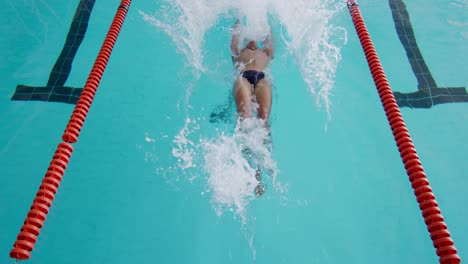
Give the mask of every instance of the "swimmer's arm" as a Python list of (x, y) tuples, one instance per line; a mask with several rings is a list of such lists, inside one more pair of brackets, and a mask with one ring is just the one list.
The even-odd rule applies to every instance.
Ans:
[(233, 60), (239, 56), (240, 54), (238, 47), (240, 40), (240, 21), (238, 18), (234, 27), (232, 37), (230, 49), (231, 47), (231, 49)]
[(268, 35), (267, 35), (265, 39), (262, 43), (264, 48), (263, 49), (266, 54), (272, 59), (274, 58), (274, 44), (273, 37), (271, 31), (270, 31)]

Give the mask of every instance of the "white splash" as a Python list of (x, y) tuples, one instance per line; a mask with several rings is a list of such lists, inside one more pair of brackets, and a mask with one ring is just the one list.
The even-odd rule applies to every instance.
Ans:
[[(340, 0), (299, 0), (295, 1), (279, 0), (240, 0), (236, 1), (222, 0), (213, 1), (209, 0), (165, 0), (165, 4), (158, 10), (154, 16), (139, 10), (143, 18), (151, 24), (167, 33), (173, 40), (178, 49), (185, 57), (189, 66), (194, 69), (196, 75), (206, 71), (203, 62), (203, 54), (210, 51), (203, 49), (205, 43), (204, 34), (214, 26), (220, 24), (227, 27), (232, 27), (236, 18), (242, 18), (242, 37), (260, 40), (264, 38), (272, 25), (273, 31), (278, 27), (282, 36), (275, 39), (276, 45), (282, 40), (287, 49), (295, 58), (303, 79), (315, 100), (318, 107), (324, 106), (328, 114), (331, 103), (330, 97), (332, 90), (337, 66), (341, 58), (340, 48), (346, 41), (346, 32), (343, 28), (332, 25), (330, 21), (338, 12), (344, 8), (346, 3)], [(226, 49), (230, 41), (230, 35), (226, 34), (226, 43), (220, 49)]]
[(347, 39), (347, 35), (344, 28), (332, 25), (330, 21), (346, 4), (342, 1), (293, 1), (280, 0), (272, 2), (273, 8), (285, 30), (283, 32), (283, 40), (289, 50), (294, 56), (298, 65), (303, 79), (307, 85), (310, 92), (314, 97), (318, 107), (324, 106), (329, 115), (331, 103), (330, 97), (334, 83), (335, 75), (338, 64), (341, 59), (340, 46), (346, 43)]
[[(341, 58), (340, 48), (346, 41), (346, 30), (332, 25), (331, 21), (336, 14), (344, 8), (346, 3), (340, 0), (298, 0), (294, 1), (278, 0), (234, 0), (164, 0), (164, 4), (160, 6), (154, 15), (139, 11), (144, 20), (170, 36), (181, 54), (185, 57), (187, 64), (194, 71), (194, 78), (190, 81), (185, 81), (186, 89), (186, 97), (182, 105), (186, 118), (184, 126), (174, 138), (172, 154), (177, 160), (177, 165), (170, 168), (180, 170), (182, 175), (189, 173), (191, 182), (200, 173), (207, 172), (206, 189), (203, 195), (210, 193), (212, 203), (219, 216), (229, 210), (241, 217), (244, 224), (247, 220), (247, 209), (249, 204), (255, 197), (255, 190), (259, 183), (255, 177), (258, 169), (262, 172), (262, 184), (266, 185), (266, 195), (273, 193), (283, 193), (288, 190), (277, 181), (278, 170), (269, 143), (265, 144), (270, 138), (268, 131), (260, 121), (253, 119), (238, 124), (234, 135), (223, 133), (213, 138), (203, 138), (198, 132), (199, 128), (190, 116), (190, 99), (194, 85), (202, 73), (211, 73), (204, 64), (203, 58), (209, 51), (222, 56), (229, 45), (233, 26), (236, 19), (241, 17), (241, 37), (262, 40), (271, 29), (274, 33), (276, 47), (285, 46), (286, 55), (293, 54), (302, 77), (318, 107), (324, 106), (328, 114), (331, 103), (330, 97), (334, 83), (336, 68)], [(216, 50), (205, 48), (205, 34), (215, 26), (224, 28), (226, 41)], [(229, 61), (220, 57), (216, 63)], [(209, 62), (211, 70), (213, 62)]]
[[(278, 0), (234, 0), (166, 0), (153, 16), (140, 10), (141, 17), (149, 23), (168, 34), (195, 73), (194, 80), (198, 80), (201, 73), (208, 73), (203, 60), (205, 54), (209, 52), (224, 54), (221, 50), (228, 48), (233, 24), (237, 18), (241, 18), (241, 37), (259, 40), (263, 39), (270, 30), (274, 31), (276, 46), (285, 46), (286, 54), (293, 54), (302, 77), (318, 107), (324, 106), (328, 114), (331, 103), (330, 97), (332, 90), (337, 66), (341, 58), (340, 48), (346, 41), (346, 30), (332, 25), (331, 21), (345, 6), (345, 2), (338, 0), (298, 0), (294, 1)], [(211, 200), (218, 214), (222, 214), (227, 211), (232, 211), (239, 215), (245, 224), (248, 205), (255, 197), (255, 189), (259, 183), (255, 176), (258, 168), (262, 173), (262, 183), (266, 184), (266, 196), (273, 191), (281, 193), (287, 191), (277, 180), (278, 170), (268, 143), (270, 136), (261, 121), (250, 119), (238, 124), (234, 135), (221, 134), (215, 138), (201, 139), (193, 139), (194, 133), (199, 130), (188, 113), (193, 82), (188, 82), (184, 104), (186, 119), (183, 127), (173, 140), (174, 146), (172, 153), (177, 160), (177, 167), (184, 172), (192, 170), (198, 172), (201, 168), (207, 173), (206, 193), (211, 193)], [(216, 25), (226, 28), (226, 42), (217, 50), (205, 49), (205, 33)], [(220, 58), (220, 61), (229, 62)]]
[(194, 1), (188, 0), (174, 0), (176, 1), (165, 0), (166, 4), (162, 5), (161, 10), (154, 16), (149, 15), (140, 10), (139, 12), (146, 21), (161, 29), (172, 38), (178, 49), (187, 59), (188, 65), (199, 71), (205, 71), (202, 62), (203, 59), (202, 48), (204, 41), (204, 35), (215, 23), (219, 15), (228, 10), (228, 1), (224, 1), (198, 0)]
[(145, 141), (149, 143), (157, 141), (156, 140), (156, 139), (150, 136), (148, 132), (146, 132), (145, 135)]
[(174, 138), (173, 142), (176, 146), (172, 149), (172, 153), (175, 158), (177, 158), (179, 169), (185, 170), (191, 168), (196, 167), (196, 164), (194, 164), (193, 160), (196, 155), (195, 150), (196, 152), (196, 147), (193, 141), (188, 138), (190, 134), (198, 130), (197, 126), (191, 130), (189, 125), (197, 123), (195, 122), (197, 121), (186, 118), (184, 126)]
[(268, 20), (268, 15), (269, 1), (262, 0), (262, 1), (240, 0), (232, 4), (232, 8), (237, 11), (236, 17), (241, 18), (241, 39), (250, 39), (259, 41), (264, 39), (270, 30), (270, 26)]
[(265, 127), (264, 122), (257, 119), (247, 119), (237, 125), (236, 132), (231, 137), (223, 134), (216, 138), (202, 141), (205, 164), (204, 169), (208, 173), (207, 188), (207, 192), (211, 192), (212, 195), (211, 200), (218, 215), (222, 215), (226, 211), (235, 212), (245, 225), (247, 218), (246, 211), (249, 204), (255, 197), (255, 189), (260, 183), (255, 176), (258, 169), (262, 174), (261, 184), (266, 188), (266, 192), (284, 192), (284, 188), (277, 180), (278, 170), (275, 161), (272, 156), (270, 137), (268, 129)]

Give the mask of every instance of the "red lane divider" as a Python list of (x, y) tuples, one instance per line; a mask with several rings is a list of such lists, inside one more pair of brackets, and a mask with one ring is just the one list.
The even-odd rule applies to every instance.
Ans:
[(429, 232), (441, 264), (459, 264), (462, 260), (457, 254), (457, 249), (455, 248), (446, 224), (433, 194), (425, 173), (401, 114), (379, 59), (356, 2), (352, 0), (348, 2), (348, 6), (354, 25), (362, 46), (375, 84), (377, 89), (393, 134), (410, 181)]
[(59, 144), (53, 157), (49, 167), (41, 184), (28, 214), (14, 244), (13, 248), (10, 252), (10, 257), (20, 260), (24, 260), (29, 259), (48, 212), (66, 169), (73, 151), (73, 146), (69, 143), (75, 143), (77, 140), (91, 105), (115, 43), (119, 34), (127, 13), (131, 0), (122, 0), (103, 44), (76, 105), (62, 138), (64, 142)]
[(92, 103), (93, 99), (98, 87), (107, 64), (113, 48), (127, 13), (128, 8), (132, 0), (123, 0), (119, 7), (109, 30), (95, 62), (76, 105), (69, 122), (62, 137), (65, 142), (74, 143), (76, 142), (79, 136), (80, 132)]

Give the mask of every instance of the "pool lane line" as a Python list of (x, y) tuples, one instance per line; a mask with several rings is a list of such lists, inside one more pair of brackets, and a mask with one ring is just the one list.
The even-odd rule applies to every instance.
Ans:
[(125, 19), (131, 0), (122, 0), (108, 32), (81, 94), (62, 137), (63, 141), (58, 146), (34, 200), (10, 253), (10, 257), (19, 260), (25, 260), (29, 259), (48, 212), (70, 159), (73, 151), (72, 143), (76, 142), (78, 138), (101, 79), (106, 67), (113, 48)]
[(378, 92), (395, 140), (415, 195), (434, 246), (439, 257), (439, 262), (445, 264), (459, 264), (461, 260), (448, 231), (448, 227), (444, 220), (426, 176), (409, 133), (407, 129), (394, 96), (379, 59), (359, 9), (358, 4), (353, 0), (347, 2), (350, 14), (364, 52), (375, 84)]
[(78, 98), (82, 91), (82, 88), (67, 87), (65, 84), (71, 72), (73, 61), (82, 42), (85, 37), (89, 22), (90, 17), (96, 0), (80, 0), (74, 15), (61, 52), (54, 65), (50, 73), (46, 86), (31, 86), (19, 84), (16, 89), (11, 99), (13, 101), (34, 101), (57, 102), (72, 104), (76, 104)]
[(407, 57), (418, 84), (418, 91), (415, 92), (405, 93), (395, 91), (394, 95), (400, 107), (421, 108), (429, 108), (438, 104), (449, 103), (455, 103), (468, 102), (468, 96), (465, 87), (439, 87), (436, 82), (426, 63), (417, 43), (415, 35), (405, 3), (401, 0), (389, 0), (389, 4), (391, 9), (396, 31), (399, 38), (406, 52)]

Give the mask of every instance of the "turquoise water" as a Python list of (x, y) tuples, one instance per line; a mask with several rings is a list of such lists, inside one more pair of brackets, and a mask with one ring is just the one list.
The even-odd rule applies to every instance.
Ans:
[[(243, 203), (242, 212), (222, 207), (210, 188), (205, 149), (177, 142), (178, 134), (198, 145), (204, 142), (219, 144), (222, 132), (230, 138), (234, 132), (234, 115), (229, 122), (209, 123), (209, 117), (213, 110), (227, 102), (231, 87), (232, 68), (228, 51), (229, 32), (224, 29), (233, 23), (226, 17), (207, 31), (203, 49), (205, 72), (194, 70), (169, 36), (146, 21), (139, 11), (152, 15), (158, 14), (161, 3), (135, 1), (131, 7), (61, 185), (29, 263), (353, 263), (437, 263), (437, 258), (403, 167), (346, 8), (338, 12), (329, 22), (347, 31), (347, 43), (338, 37), (335, 41), (341, 50), (333, 85), (329, 115), (324, 106), (318, 107), (300, 73), (297, 63), (281, 41), (277, 40), (277, 55), (271, 70), (274, 81), (272, 120), (273, 157), (282, 189), (271, 187), (263, 197)], [(0, 166), (3, 170), (0, 185), (1, 263), (15, 263), (8, 255), (73, 109), (73, 105), (32, 101), (10, 101), (17, 84), (44, 86), (62, 47), (78, 2), (51, 1), (30, 3), (9, 1), (1, 11), (0, 69)], [(462, 260), (468, 258), (467, 196), (468, 180), (464, 177), (468, 168), (466, 139), (468, 104), (439, 104), (429, 109), (402, 109), (403, 115)], [(419, 0), (406, 3), (420, 49), (437, 83), (442, 87), (468, 86), (466, 71), (468, 29), (466, 15), (467, 1), (428, 2)], [(393, 89), (402, 92), (416, 91), (417, 85), (404, 50), (396, 34), (388, 2), (360, 1), (361, 10)], [(117, 1), (97, 1), (92, 12), (86, 36), (75, 58), (66, 86), (82, 88), (118, 5)], [(195, 152), (182, 157), (193, 159), (178, 160), (177, 150)], [(274, 35), (279, 35), (281, 28), (273, 23)]]

